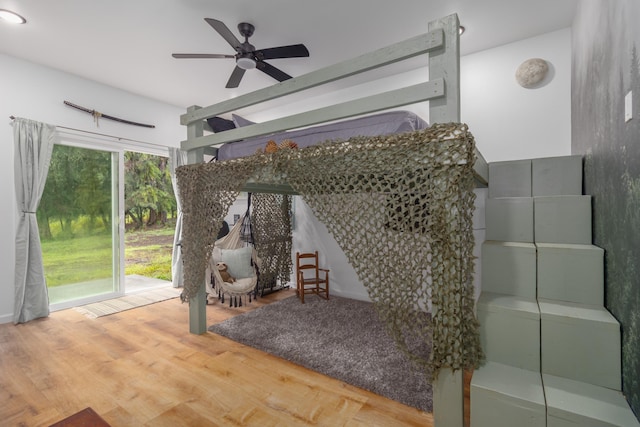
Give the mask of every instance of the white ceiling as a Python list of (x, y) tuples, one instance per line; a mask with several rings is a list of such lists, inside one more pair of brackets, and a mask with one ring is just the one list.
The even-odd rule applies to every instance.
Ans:
[(0, 52), (32, 61), (183, 108), (194, 104), (205, 106), (277, 82), (257, 70), (247, 71), (238, 89), (224, 89), (226, 82), (235, 65), (233, 59), (173, 59), (170, 53), (234, 53), (231, 47), (202, 19), (206, 17), (220, 19), (241, 39), (236, 27), (239, 22), (250, 22), (257, 28), (250, 41), (257, 49), (299, 43), (305, 44), (311, 53), (309, 58), (284, 59), (267, 61), (289, 74), (295, 76), (347, 59), (427, 31), (428, 21), (456, 12), (467, 30), (461, 39), (461, 54), (467, 54), (571, 26), (578, 0), (244, 0), (0, 0), (0, 8), (10, 9), (24, 16), (28, 22), (24, 25), (13, 25), (0, 21)]

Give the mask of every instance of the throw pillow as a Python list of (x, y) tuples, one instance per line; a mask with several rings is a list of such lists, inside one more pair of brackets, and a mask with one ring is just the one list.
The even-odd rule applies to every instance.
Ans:
[(234, 121), (225, 119), (221, 117), (212, 117), (207, 119), (207, 122), (214, 132), (217, 133), (236, 128)]
[(238, 128), (255, 124), (255, 122), (253, 122), (244, 118), (233, 113), (232, 114), (232, 118), (236, 128)]
[(251, 264), (252, 252), (253, 251), (252, 247), (244, 247), (237, 249), (221, 249), (221, 260), (227, 264), (229, 273), (237, 279), (250, 277), (254, 276), (254, 269)]

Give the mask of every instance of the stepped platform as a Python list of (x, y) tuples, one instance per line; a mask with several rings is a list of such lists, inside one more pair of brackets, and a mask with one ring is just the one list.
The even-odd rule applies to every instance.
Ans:
[(477, 316), (481, 325), (480, 332), (480, 340), (487, 360), (519, 368), (540, 371), (540, 314), (537, 302), (533, 299), (516, 296), (492, 293), (482, 291), (477, 304)]
[(604, 302), (604, 250), (593, 245), (558, 244), (552, 243), (537, 243), (537, 294), (539, 298), (602, 306)]
[(619, 323), (604, 307), (538, 299), (541, 319), (541, 372), (617, 390), (621, 390), (621, 347)]
[(547, 427), (639, 427), (640, 425), (630, 408), (624, 396), (621, 392), (598, 386), (551, 375), (543, 374), (542, 376), (547, 405)]
[(487, 199), (485, 207), (486, 223), (486, 240), (518, 242), (528, 242), (532, 243), (534, 240), (534, 213), (533, 198), (529, 197), (506, 197), (502, 198), (491, 198)]
[(592, 219), (591, 196), (566, 195), (562, 196), (534, 197), (534, 226), (536, 243), (557, 243), (580, 244), (588, 245), (592, 244)]
[(493, 362), (488, 362), (473, 373), (470, 389), (470, 411), (471, 427), (521, 426), (532, 427), (546, 427), (546, 408), (541, 376), (539, 372), (535, 372)]
[(482, 289), (487, 292), (509, 294), (534, 299), (536, 298), (536, 246), (531, 243), (494, 241), (486, 240), (482, 246)]

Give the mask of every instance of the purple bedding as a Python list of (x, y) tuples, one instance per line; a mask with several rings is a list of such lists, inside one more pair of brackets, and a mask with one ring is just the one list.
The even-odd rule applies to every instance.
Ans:
[(259, 148), (264, 149), (268, 140), (273, 140), (278, 144), (285, 139), (290, 139), (297, 143), (300, 148), (318, 144), (330, 140), (339, 139), (343, 140), (356, 136), (373, 136), (399, 133), (427, 128), (429, 124), (414, 113), (407, 111), (393, 111), (367, 116), (345, 121), (316, 126), (304, 129), (284, 132), (259, 137), (251, 138), (241, 141), (225, 144), (218, 149), (218, 160), (225, 160), (253, 155)]

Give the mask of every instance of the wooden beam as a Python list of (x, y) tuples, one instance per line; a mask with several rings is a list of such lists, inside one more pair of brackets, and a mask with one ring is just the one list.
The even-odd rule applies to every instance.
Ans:
[(486, 161), (480, 151), (476, 148), (475, 150), (476, 160), (474, 164), (474, 172), (476, 184), (476, 187), (488, 187), (488, 182), (489, 176), (488, 165)]
[(219, 133), (189, 139), (181, 142), (181, 149), (187, 150), (255, 137), (312, 125), (374, 112), (442, 97), (445, 95), (445, 82), (441, 79), (436, 79), (426, 82), (346, 102), (261, 123), (234, 129)]
[(286, 81), (197, 110), (189, 111), (180, 117), (181, 124), (186, 125), (222, 114), (274, 99), (364, 72), (426, 53), (443, 45), (443, 33), (441, 29), (435, 29), (432, 31), (412, 38), (377, 50), (303, 75)]
[[(203, 277), (203, 282), (200, 287), (197, 294), (189, 299), (189, 331), (193, 334), (201, 334), (205, 333), (207, 329), (206, 320), (206, 288)], [(189, 139), (203, 136), (203, 130), (204, 122), (200, 121), (191, 124), (187, 126), (187, 136)], [(204, 148), (197, 149), (188, 151), (187, 156), (187, 163), (190, 164), (202, 163), (204, 160)], [(196, 111), (201, 108), (197, 106), (190, 106), (187, 111)]]
[(463, 374), (462, 370), (453, 371), (449, 368), (444, 368), (439, 371), (438, 376), (432, 384), (433, 392), (433, 407), (434, 427), (464, 427), (464, 387)]
[(262, 183), (248, 182), (242, 190), (247, 192), (254, 193), (269, 193), (274, 194), (295, 195), (300, 194), (294, 190), (290, 185), (286, 184), (270, 184)]
[[(445, 80), (445, 87), (446, 97), (430, 101), (429, 123), (460, 122), (460, 81), (459, 50), (459, 21), (456, 13), (429, 23), (429, 30), (440, 28), (444, 31), (445, 41), (444, 46), (429, 53), (429, 78), (441, 78)], [(439, 371), (437, 379), (433, 382), (433, 410), (435, 427), (463, 427), (464, 419), (464, 401), (462, 372), (446, 368)], [(480, 168), (482, 162), (474, 164)], [(433, 311), (438, 309), (434, 303)]]
[(446, 98), (436, 99), (430, 102), (429, 107), (429, 124), (437, 123), (460, 122), (460, 59), (459, 36), (459, 21), (456, 13), (443, 18), (429, 23), (429, 30), (441, 29), (444, 31), (445, 41), (442, 47), (429, 52), (429, 79), (443, 78), (445, 82), (445, 88)]

